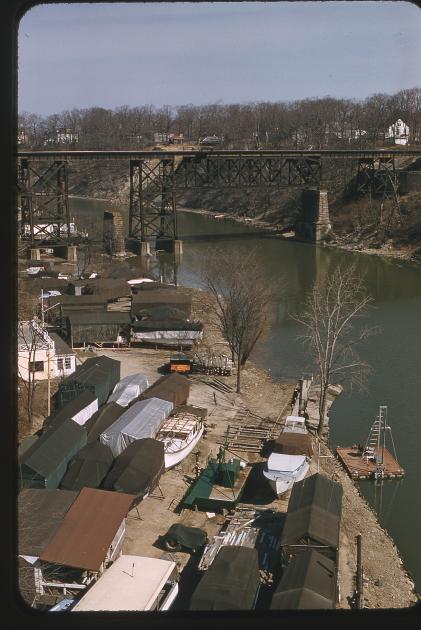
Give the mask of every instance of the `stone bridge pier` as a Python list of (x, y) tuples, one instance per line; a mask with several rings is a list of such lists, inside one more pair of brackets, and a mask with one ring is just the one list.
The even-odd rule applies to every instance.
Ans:
[(302, 196), (302, 209), (299, 217), (296, 223), (295, 230), (296, 237), (301, 240), (313, 243), (319, 243), (323, 241), (329, 233), (331, 229), (328, 201), (328, 191), (316, 188), (303, 189)]

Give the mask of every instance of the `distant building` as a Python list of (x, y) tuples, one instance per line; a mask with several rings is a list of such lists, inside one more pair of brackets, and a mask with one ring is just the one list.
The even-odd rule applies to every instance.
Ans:
[(224, 142), (224, 138), (222, 135), (221, 137), (214, 135), (210, 136), (207, 136), (200, 140), (200, 144), (203, 145), (208, 146), (219, 145), (223, 143)]
[(78, 143), (79, 139), (79, 134), (71, 129), (69, 128), (57, 128), (54, 135), (49, 136), (44, 139), (44, 146), (51, 144), (74, 144)]
[(403, 119), (398, 119), (395, 123), (390, 126), (386, 135), (386, 138), (393, 139), (395, 144), (400, 145), (407, 145), (409, 137), (409, 127), (401, 120)]
[(17, 143), (20, 144), (26, 144), (28, 141), (28, 136), (25, 129), (24, 128), (20, 128), (18, 131)]
[(169, 140), (170, 134), (167, 133), (155, 132), (154, 131), (153, 138), (154, 143), (161, 144), (168, 144)]

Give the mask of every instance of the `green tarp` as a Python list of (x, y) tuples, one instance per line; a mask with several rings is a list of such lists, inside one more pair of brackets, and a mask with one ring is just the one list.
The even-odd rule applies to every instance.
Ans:
[(156, 487), (165, 468), (164, 463), (164, 443), (151, 438), (144, 438), (133, 442), (116, 458), (112, 467), (105, 479), (102, 485), (103, 489), (134, 495), (137, 502)]
[(69, 420), (47, 429), (41, 436), (19, 459), (19, 480), (22, 487), (35, 488), (57, 488), (66, 472), (67, 465), (71, 458), (85, 445), (87, 440), (86, 431), (73, 420)]
[(316, 473), (294, 484), (291, 493), (288, 505), (288, 513), (304, 508), (313, 504), (322, 509), (335, 515), (340, 519), (342, 507), (342, 500), (343, 490), (341, 484), (338, 483), (319, 473)]
[(60, 489), (79, 491), (84, 487), (99, 488), (111, 467), (114, 459), (109, 448), (97, 441), (88, 444), (79, 451), (72, 459), (69, 463), (66, 473), (61, 482)]
[(78, 397), (81, 391), (88, 390), (95, 394), (98, 399), (99, 406), (106, 402), (109, 395), (120, 378), (120, 362), (103, 355), (87, 359), (76, 371), (61, 382), (54, 398), (55, 404), (58, 408)]
[(253, 609), (259, 591), (260, 581), (257, 549), (239, 546), (223, 546), (218, 553), (210, 567), (200, 581), (191, 598), (189, 610), (249, 610)]
[(94, 414), (88, 420), (85, 424), (84, 427), (87, 433), (87, 439), (88, 443), (98, 440), (99, 436), (105, 431), (123, 414), (126, 409), (115, 402), (111, 402), (104, 405)]
[(43, 425), (43, 431), (54, 425), (56, 425), (68, 419), (73, 419), (73, 416), (90, 405), (96, 399), (95, 394), (88, 390), (86, 390), (79, 393), (78, 397), (65, 404), (58, 410), (45, 419)]
[(336, 602), (336, 567), (334, 562), (315, 550), (309, 549), (294, 557), (286, 568), (271, 601), (270, 609), (302, 609), (325, 608), (335, 608)]

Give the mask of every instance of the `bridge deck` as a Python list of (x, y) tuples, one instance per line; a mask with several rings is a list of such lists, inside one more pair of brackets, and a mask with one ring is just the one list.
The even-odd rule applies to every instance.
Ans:
[(242, 158), (296, 157), (319, 158), (349, 158), (353, 159), (364, 158), (377, 158), (410, 157), (421, 157), (421, 149), (403, 149), (379, 149), (311, 150), (300, 150), (290, 149), (268, 150), (219, 150), (211, 149), (167, 151), (161, 150), (151, 151), (129, 150), (57, 150), (35, 151), (17, 151), (17, 157), (22, 158), (59, 160), (68, 159), (142, 159), (182, 157), (194, 159), (210, 157), (215, 158)]

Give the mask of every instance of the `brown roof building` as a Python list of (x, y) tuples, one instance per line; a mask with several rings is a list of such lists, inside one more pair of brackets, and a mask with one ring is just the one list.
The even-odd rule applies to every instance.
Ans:
[(132, 495), (89, 488), (83, 488), (67, 513), (65, 518), (55, 535), (40, 557), (42, 561), (94, 572), (102, 571), (107, 560), (112, 558), (113, 550), (121, 543), (124, 532), (124, 520), (132, 504), (134, 498)]

